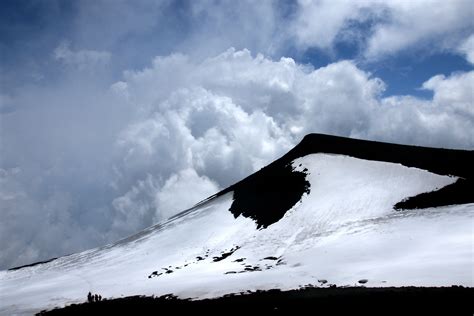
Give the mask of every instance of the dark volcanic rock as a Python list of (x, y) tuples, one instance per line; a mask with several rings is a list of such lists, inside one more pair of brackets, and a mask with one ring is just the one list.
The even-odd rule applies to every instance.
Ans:
[(257, 228), (265, 228), (281, 219), (287, 211), (299, 201), (304, 193), (309, 193), (310, 189), (310, 185), (306, 178), (306, 173), (294, 170), (290, 163), (289, 163), (283, 166), (263, 168), (256, 174), (245, 179), (243, 184), (235, 187), (234, 192), (234, 200), (229, 210), (237, 217), (240, 215), (252, 218), (257, 224)]
[(275, 290), (251, 292), (225, 296), (217, 299), (195, 300), (181, 300), (171, 295), (167, 295), (160, 297), (152, 297), (136, 296), (68, 306), (64, 308), (41, 312), (40, 315), (154, 315), (168, 313), (186, 313), (186, 315), (230, 314), (251, 315), (257, 313), (263, 315), (270, 314), (293, 315), (297, 312), (302, 315), (315, 314), (323, 314), (331, 315), (336, 313), (374, 315), (472, 315), (474, 310), (471, 299), (474, 295), (474, 289), (459, 287), (423, 288), (410, 287), (394, 288), (369, 288), (363, 287), (341, 288), (320, 288), (306, 287), (301, 289), (288, 291)]
[(34, 266), (39, 265), (46, 263), (51, 262), (59, 258), (55, 257), (48, 260), (43, 261), (39, 261), (34, 263), (29, 264), (16, 267), (15, 267), (8, 269), (8, 271), (12, 271)]
[(218, 262), (223, 260), (230, 256), (241, 247), (237, 246), (226, 252), (222, 252), (220, 256), (214, 257), (213, 258), (213, 262)]

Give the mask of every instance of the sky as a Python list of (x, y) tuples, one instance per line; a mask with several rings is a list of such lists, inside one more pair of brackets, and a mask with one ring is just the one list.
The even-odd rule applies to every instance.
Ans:
[(0, 270), (104, 245), (158, 223), (250, 174), (287, 152), (307, 134), (313, 132), (406, 144), (474, 150), (474, 4), (472, 0), (322, 1), (263, 1), (80, 0), (76, 1), (2, 0), (0, 4), (0, 216)]

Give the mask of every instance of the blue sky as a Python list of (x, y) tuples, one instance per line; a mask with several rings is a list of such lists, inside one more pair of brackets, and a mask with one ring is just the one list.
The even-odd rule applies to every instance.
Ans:
[[(98, 246), (128, 235), (164, 219), (250, 174), (285, 153), (307, 133), (315, 132), (383, 141), (437, 147), (474, 149), (473, 65), (474, 61), (474, 7), (471, 0), (369, 1), (216, 1), (126, 0), (68, 1), (3, 0), (0, 5), (0, 210), (3, 219), (0, 223), (0, 269)], [(175, 196), (178, 191), (189, 192), (184, 196)]]

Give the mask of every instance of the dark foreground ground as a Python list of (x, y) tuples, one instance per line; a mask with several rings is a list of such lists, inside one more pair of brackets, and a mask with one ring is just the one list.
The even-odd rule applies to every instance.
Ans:
[(375, 315), (473, 315), (474, 309), (474, 288), (467, 288), (454, 286), (441, 288), (417, 288), (413, 287), (395, 288), (366, 288), (362, 287), (342, 288), (307, 288), (289, 291), (282, 291), (276, 290), (255, 292), (197, 301), (180, 300), (170, 295), (159, 297), (150, 297), (136, 296), (68, 306), (64, 308), (41, 312), (40, 315), (162, 315), (168, 311), (174, 314), (185, 313), (189, 315), (213, 314), (226, 315), (251, 315), (258, 313), (262, 315), (271, 314), (294, 315), (296, 311), (302, 315), (330, 315), (342, 313), (352, 315), (366, 314)]

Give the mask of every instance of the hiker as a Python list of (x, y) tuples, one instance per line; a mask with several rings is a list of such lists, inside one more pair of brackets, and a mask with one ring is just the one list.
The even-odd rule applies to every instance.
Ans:
[(93, 302), (93, 297), (90, 291), (87, 296), (87, 299), (89, 303)]

